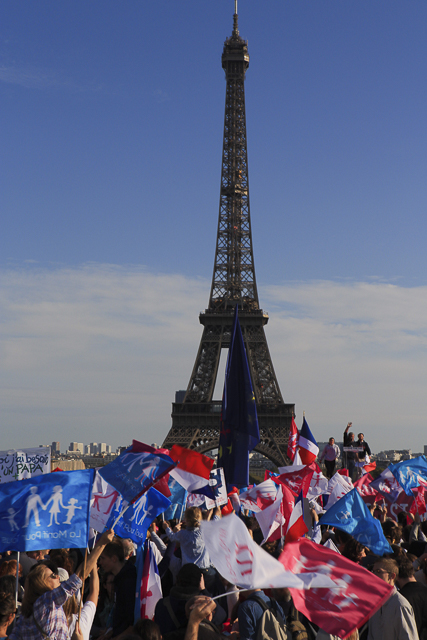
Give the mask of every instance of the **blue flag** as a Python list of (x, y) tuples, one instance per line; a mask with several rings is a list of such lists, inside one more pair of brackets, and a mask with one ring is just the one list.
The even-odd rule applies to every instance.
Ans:
[(184, 511), (187, 499), (187, 492), (185, 488), (175, 479), (170, 476), (169, 479), (168, 484), (171, 495), (168, 497), (171, 503), (170, 507), (166, 510), (164, 514), (165, 520), (169, 520), (175, 518), (181, 519), (181, 517)]
[(219, 442), (218, 467), (223, 467), (227, 485), (240, 487), (249, 484), (249, 454), (260, 441), (258, 421), (256, 405), (244, 342), (238, 316), (238, 308), (236, 304), (229, 351), (226, 368), (222, 406), (221, 426)]
[(346, 532), (358, 541), (369, 548), (374, 554), (381, 556), (387, 553), (394, 552), (385, 537), (380, 523), (377, 519), (373, 517), (356, 488), (355, 488), (338, 500), (319, 520), (319, 525), (331, 525)]
[[(137, 544), (143, 544), (146, 539), (147, 532), (149, 527), (156, 517), (167, 509), (171, 504), (170, 500), (154, 488), (152, 487), (137, 500), (129, 506), (114, 526), (115, 533), (120, 537), (132, 539)], [(106, 525), (106, 530), (110, 529), (118, 516), (126, 505), (121, 498), (116, 504), (112, 512)]]
[(29, 551), (47, 548), (81, 548), (87, 546), (89, 527), (89, 508), (94, 474), (93, 470), (76, 471), (51, 473), (24, 480), (20, 480), (0, 485), (0, 554), (6, 550)]
[(410, 460), (402, 461), (396, 464), (390, 464), (388, 468), (402, 487), (407, 495), (413, 497), (412, 489), (419, 486), (427, 487), (427, 460), (425, 456), (418, 456), (418, 457)]
[(120, 493), (127, 502), (130, 502), (143, 492), (147, 490), (152, 486), (162, 477), (175, 467), (176, 463), (167, 455), (158, 453), (141, 452), (135, 453), (128, 449), (114, 460), (99, 470), (99, 474), (112, 486)]

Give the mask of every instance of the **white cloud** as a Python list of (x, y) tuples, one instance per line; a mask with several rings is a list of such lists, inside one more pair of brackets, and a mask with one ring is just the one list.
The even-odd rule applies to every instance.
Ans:
[[(170, 413), (175, 391), (187, 387), (202, 331), (197, 314), (207, 306), (210, 283), (201, 279), (150, 272), (142, 268), (92, 264), (74, 268), (43, 269), (35, 265), (0, 271), (0, 361), (2, 448), (35, 445), (59, 439), (63, 447), (73, 440), (127, 444), (133, 436), (144, 441), (161, 443), (170, 426)], [(424, 443), (425, 383), (427, 376), (427, 294), (427, 287), (405, 288), (376, 281), (371, 283), (331, 282), (292, 283), (261, 288), (262, 305), (272, 317), (266, 331), (271, 355), (285, 402), (295, 402), (298, 422), (304, 409), (309, 423), (320, 441), (334, 434), (338, 439), (345, 424), (351, 419), (356, 430), (363, 430), (374, 449), (411, 447), (419, 451)]]

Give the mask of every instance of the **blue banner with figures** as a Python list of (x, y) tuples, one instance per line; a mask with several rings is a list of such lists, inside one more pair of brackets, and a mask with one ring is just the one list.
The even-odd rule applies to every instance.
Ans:
[(90, 498), (94, 476), (94, 470), (75, 471), (51, 473), (28, 479), (0, 485), (0, 554), (7, 550), (22, 551), (61, 548), (81, 548), (87, 546)]
[[(154, 488), (150, 488), (147, 492), (142, 495), (135, 503), (131, 504), (117, 522), (114, 527), (115, 534), (124, 538), (129, 538), (139, 545), (145, 542), (148, 529), (156, 517), (167, 509), (171, 504), (170, 500)], [(115, 507), (110, 516), (106, 526), (107, 531), (113, 524), (123, 508), (123, 499), (116, 502)]]

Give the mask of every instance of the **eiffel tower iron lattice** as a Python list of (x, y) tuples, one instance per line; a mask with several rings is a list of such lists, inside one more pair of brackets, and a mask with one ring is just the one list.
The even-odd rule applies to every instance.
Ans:
[(260, 309), (256, 283), (251, 233), (247, 150), (244, 79), (249, 65), (247, 42), (240, 37), (238, 27), (237, 0), (235, 0), (232, 36), (225, 41), (222, 57), (222, 66), (226, 75), (226, 94), (219, 215), (214, 270), (208, 308), (198, 317), (204, 329), (191, 378), (182, 402), (172, 403), (172, 426), (163, 444), (166, 449), (176, 443), (203, 453), (217, 447), (219, 438), (221, 402), (212, 400), (222, 349), (229, 347), (235, 305), (239, 304), (239, 316), (256, 400), (261, 439), (255, 450), (263, 454), (279, 467), (290, 463), (286, 454), (291, 419), (294, 414), (294, 405), (284, 403), (274, 370), (266, 339), (264, 328), (269, 316)]

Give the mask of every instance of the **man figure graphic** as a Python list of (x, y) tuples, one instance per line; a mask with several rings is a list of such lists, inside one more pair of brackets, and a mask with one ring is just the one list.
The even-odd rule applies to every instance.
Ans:
[(31, 486), (30, 491), (31, 495), (27, 498), (26, 516), (25, 521), (24, 528), (28, 527), (31, 514), (33, 514), (36, 526), (38, 527), (40, 526), (40, 522), (38, 510), (38, 505), (43, 509), (41, 510), (46, 510), (47, 505), (44, 505), (40, 497), (37, 493), (37, 486)]

